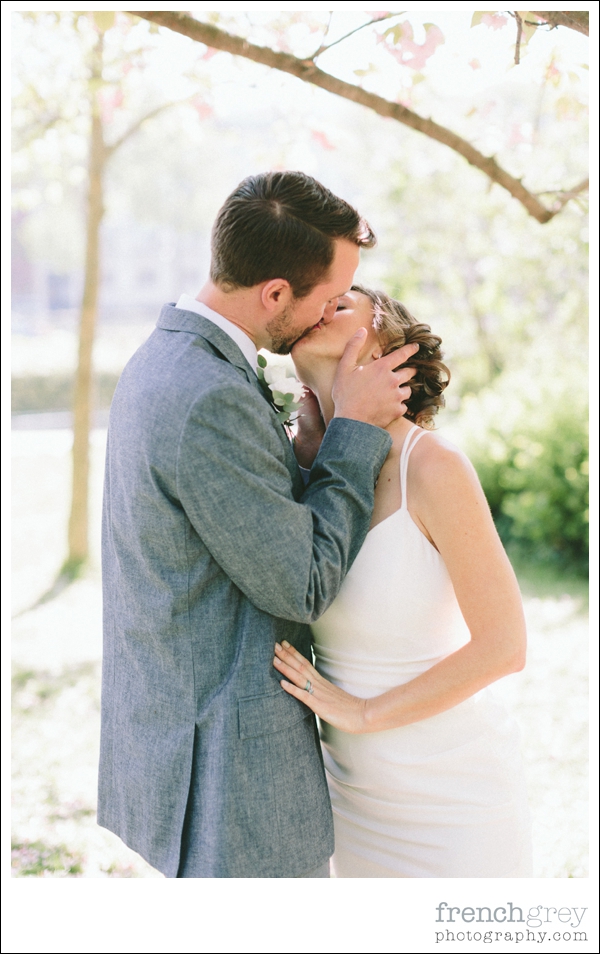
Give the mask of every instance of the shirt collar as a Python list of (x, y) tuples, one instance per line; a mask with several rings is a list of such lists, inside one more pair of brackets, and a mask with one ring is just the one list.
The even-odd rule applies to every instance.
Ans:
[(175, 307), (182, 310), (193, 312), (211, 321), (227, 334), (237, 345), (253, 370), (256, 371), (258, 354), (256, 347), (250, 337), (235, 324), (196, 299), (186, 294), (182, 294), (178, 300)]

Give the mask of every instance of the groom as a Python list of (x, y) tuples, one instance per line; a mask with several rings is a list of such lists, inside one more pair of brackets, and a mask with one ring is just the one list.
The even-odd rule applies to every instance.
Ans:
[(285, 354), (304, 332), (333, 321), (338, 297), (350, 288), (361, 248), (374, 245), (374, 235), (352, 207), (303, 173), (279, 172), (247, 178), (224, 203), (213, 228), (211, 277), (198, 296), (164, 307), (156, 329), (123, 371), (112, 405), (108, 438), (103, 523), (104, 648), (99, 820), (168, 877), (326, 877), (333, 848), (332, 818), (315, 721), (309, 708), (281, 690), (272, 661), (275, 642), (286, 639), (306, 655), (310, 652), (309, 624), (330, 606), (363, 541), (370, 522), (375, 481), (392, 441), (382, 428), (405, 411), (410, 370), (392, 371), (414, 348), (359, 368), (355, 364), (364, 339), (359, 333), (348, 345), (334, 387), (335, 413), (304, 486), (291, 443), (256, 379), (257, 347)]

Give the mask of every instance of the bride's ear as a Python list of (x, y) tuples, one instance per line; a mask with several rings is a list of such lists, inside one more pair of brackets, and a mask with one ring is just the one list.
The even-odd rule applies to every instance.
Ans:
[(367, 341), (365, 347), (360, 351), (358, 360), (363, 364), (376, 360), (382, 357), (383, 350), (379, 342), (371, 343)]

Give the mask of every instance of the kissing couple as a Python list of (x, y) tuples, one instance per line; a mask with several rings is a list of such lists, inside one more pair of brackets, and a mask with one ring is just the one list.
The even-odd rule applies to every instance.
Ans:
[[(163, 308), (155, 330), (128, 363), (117, 386), (110, 414), (103, 514), (104, 659), (98, 820), (168, 878), (272, 878), (329, 877), (331, 856), (335, 877), (530, 877), (530, 826), (516, 726), (486, 687), (524, 665), (526, 637), (519, 590), (473, 468), (461, 452), (431, 430), (450, 373), (442, 362), (441, 339), (390, 296), (352, 283), (361, 250), (375, 245), (374, 234), (355, 209), (303, 172), (275, 172), (246, 178), (226, 200), (213, 227), (210, 278), (195, 298), (186, 295)], [(293, 441), (257, 374), (258, 349), (291, 355), (306, 397)]]

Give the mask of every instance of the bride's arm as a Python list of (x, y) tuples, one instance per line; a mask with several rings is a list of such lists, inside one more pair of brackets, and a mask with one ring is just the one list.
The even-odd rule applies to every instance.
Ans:
[(368, 702), (366, 709), (367, 731), (376, 731), (426, 718), (457, 704), (504, 675), (522, 669), (525, 663), (526, 633), (520, 594), (515, 576), (499, 538), (480, 484), (473, 467), (461, 452), (439, 440), (424, 438), (414, 449), (409, 466), (409, 506), (416, 519), (426, 531), (443, 558), (451, 578), (460, 607), (471, 635), (470, 642), (410, 682)]
[[(276, 648), (275, 666), (286, 678), (282, 687), (307, 704), (325, 721), (345, 731), (359, 733), (379, 731), (415, 722), (451, 708), (504, 675), (522, 669), (525, 661), (526, 633), (518, 584), (496, 531), (482, 490), (472, 465), (460, 452), (437, 439), (422, 439), (411, 454), (408, 491), (411, 515), (434, 543), (446, 563), (463, 614), (471, 635), (470, 642), (416, 678), (381, 695), (367, 700), (354, 697), (328, 682), (292, 647)], [(314, 691), (310, 694), (304, 689), (308, 678)]]

